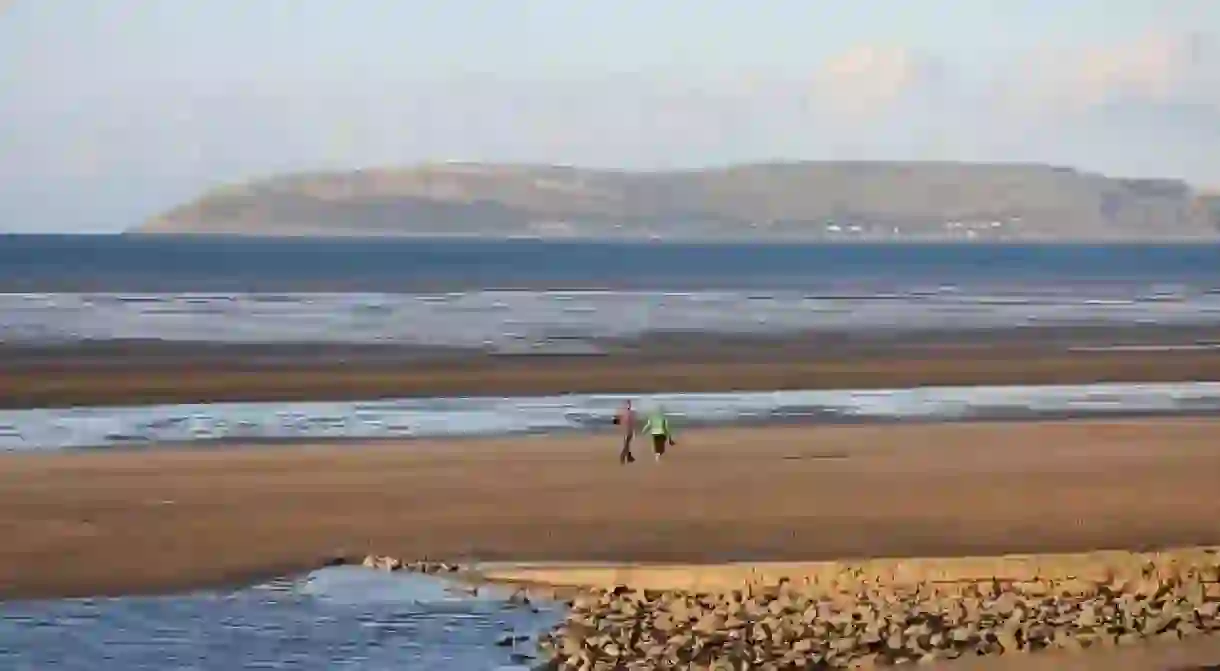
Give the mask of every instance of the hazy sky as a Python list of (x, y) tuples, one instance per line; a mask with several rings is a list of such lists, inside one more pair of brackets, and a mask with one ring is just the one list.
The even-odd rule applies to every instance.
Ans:
[(1190, 0), (443, 0), (0, 0), (0, 231), (113, 231), (129, 227), (214, 185), (274, 172), (449, 160), (522, 161), (642, 168), (710, 165), (758, 159), (938, 159), (1040, 161), (1067, 164), (1118, 175), (1170, 176), (1220, 188), (1220, 1)]

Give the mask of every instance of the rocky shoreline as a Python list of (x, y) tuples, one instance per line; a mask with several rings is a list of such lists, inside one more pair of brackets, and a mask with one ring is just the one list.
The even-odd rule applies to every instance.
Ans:
[(617, 590), (577, 598), (566, 621), (539, 641), (549, 669), (680, 668), (709, 669), (768, 668), (784, 669), (859, 668), (942, 661), (962, 657), (1036, 652), (1049, 649), (1078, 651), (1100, 646), (1134, 644), (1152, 638), (1175, 640), (1220, 631), (1220, 585), (1194, 578), (1074, 586), (1039, 583), (1021, 586), (998, 581), (947, 594), (927, 585), (900, 588), (867, 586), (833, 595), (812, 595), (789, 583), (761, 590), (740, 590), (723, 595)]
[[(736, 590), (637, 589), (626, 585), (582, 589), (568, 601), (569, 615), (555, 629), (538, 637), (539, 669), (594, 671), (600, 669), (776, 669), (871, 668), (912, 663), (928, 664), (966, 657), (1024, 654), (1058, 650), (1076, 652), (1155, 641), (1178, 641), (1220, 632), (1220, 554), (1211, 549), (1186, 553), (1110, 554), (1085, 571), (1064, 567), (1041, 576), (996, 576), (983, 580), (918, 572), (916, 579), (887, 579), (864, 564), (842, 566), (833, 579), (802, 577), (765, 582), (744, 580)], [(373, 557), (364, 564), (383, 570), (448, 571), (471, 578), (482, 577), (478, 569), (433, 562), (409, 562)]]

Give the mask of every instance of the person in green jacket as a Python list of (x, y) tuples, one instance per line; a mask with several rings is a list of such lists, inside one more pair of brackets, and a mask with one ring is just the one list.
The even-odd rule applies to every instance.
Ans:
[(651, 436), (655, 459), (660, 461), (667, 447), (676, 445), (673, 436), (672, 428), (662, 408), (657, 406), (649, 413), (641, 432)]

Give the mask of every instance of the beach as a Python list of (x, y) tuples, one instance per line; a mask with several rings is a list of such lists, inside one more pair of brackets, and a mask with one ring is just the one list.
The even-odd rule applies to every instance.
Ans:
[(1220, 467), (1214, 441), (1220, 423), (1207, 419), (727, 429), (685, 431), (663, 464), (644, 459), (628, 468), (616, 464), (618, 441), (614, 434), (389, 443), (292, 445), (279, 449), (197, 449), (0, 456), (0, 598), (167, 591), (247, 581), (316, 567), (339, 555), (358, 557), (370, 552), (458, 561), (539, 561), (696, 562), (838, 559), (855, 557), (972, 555), (1218, 544), (1220, 500), (1208, 496)]

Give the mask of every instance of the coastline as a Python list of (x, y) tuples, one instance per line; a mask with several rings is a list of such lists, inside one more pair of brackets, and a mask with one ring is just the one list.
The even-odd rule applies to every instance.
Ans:
[(976, 238), (948, 235), (873, 236), (861, 235), (770, 235), (760, 242), (756, 231), (734, 235), (680, 234), (663, 236), (598, 234), (565, 235), (523, 234), (501, 236), (478, 233), (463, 234), (446, 231), (338, 231), (324, 227), (252, 232), (240, 230), (166, 230), (135, 227), (114, 233), (104, 234), (118, 237), (158, 239), (173, 238), (210, 240), (214, 239), (267, 240), (417, 240), (452, 242), (578, 244), (655, 245), (748, 246), (773, 246), (793, 244), (827, 246), (976, 246), (993, 245), (1082, 246), (1095, 245), (1118, 246), (1154, 245), (1163, 246), (1187, 246), (1210, 245), (1220, 242), (1220, 235), (1206, 231), (1195, 233), (1178, 233), (1089, 235), (1033, 234)]
[(618, 448), (611, 436), (566, 436), (347, 445), (302, 445), (293, 450), (193, 450), (0, 456), (0, 527), (9, 541), (0, 550), (0, 595), (3, 599), (167, 592), (243, 582), (316, 568), (334, 559), (378, 552), (467, 563), (546, 561), (719, 564), (727, 562), (843, 560), (850, 558), (985, 555), (1218, 545), (1220, 502), (1198, 495), (1213, 486), (1220, 459), (1214, 452), (1216, 419), (691, 430), (664, 463), (621, 468), (613, 461)]
[[(337, 445), (397, 441), (406, 447), (416, 440), (592, 434), (614, 435), (611, 419), (625, 396), (595, 393), (540, 396), (407, 398), (346, 402), (267, 402), (0, 410), (0, 451), (109, 450), (171, 450), (187, 447), (219, 449), (264, 448), (290, 449), (300, 443)], [(1220, 414), (1220, 382), (1141, 382), (1074, 385), (921, 387), (897, 389), (772, 390), (759, 392), (667, 393), (633, 395), (640, 407), (664, 406), (684, 430), (717, 427), (745, 428), (958, 423), (1001, 421), (1010, 423), (1108, 419), (1209, 418)]]
[(603, 353), (498, 355), (467, 349), (389, 345), (293, 344), (232, 344), (150, 341), (119, 341), (50, 345), (0, 344), (0, 409), (245, 401), (328, 401), (437, 396), (532, 395), (583, 393), (707, 392), (853, 388), (872, 389), (926, 386), (1072, 384), (1107, 382), (1172, 382), (1220, 380), (1220, 339), (1215, 328), (1151, 326), (1003, 329), (945, 332), (796, 333), (771, 336), (737, 336), (709, 333), (656, 334), (639, 340), (594, 342)]

